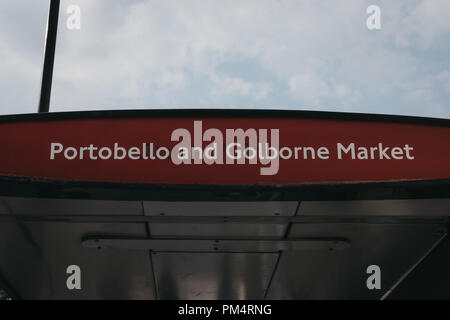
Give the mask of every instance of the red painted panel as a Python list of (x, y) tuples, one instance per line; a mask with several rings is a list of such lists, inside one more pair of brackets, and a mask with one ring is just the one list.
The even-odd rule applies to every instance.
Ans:
[[(59, 180), (167, 184), (241, 184), (246, 185), (263, 184), (267, 185), (339, 182), (355, 182), (445, 179), (450, 178), (450, 127), (383, 122), (274, 118), (113, 118), (73, 119), (44, 121), (4, 122), (0, 124), (0, 176), (32, 177)], [(83, 159), (67, 160), (62, 153), (55, 154), (55, 160), (50, 159), (50, 143), (59, 143), (65, 147), (77, 148), (93, 146), (113, 148), (115, 143), (124, 148), (141, 147), (143, 143), (152, 143), (157, 147), (173, 148), (178, 142), (171, 141), (171, 134), (175, 129), (186, 128), (194, 136), (194, 120), (202, 121), (203, 132), (211, 128), (217, 128), (225, 135), (225, 129), (269, 129), (279, 129), (279, 147), (312, 147), (316, 153), (321, 146), (329, 150), (329, 159), (305, 159), (280, 159), (278, 172), (272, 175), (261, 175), (262, 164), (223, 164), (174, 164), (171, 160), (147, 159), (132, 160), (128, 157), (122, 160), (106, 159), (90, 160), (85, 149)], [(355, 149), (377, 147), (381, 143), (390, 152), (395, 147), (402, 149), (403, 159), (380, 159), (379, 152), (375, 151), (375, 159), (352, 159), (349, 154), (343, 154), (342, 159), (338, 159), (338, 142), (347, 148), (350, 143), (355, 143)], [(408, 159), (405, 152), (406, 144), (410, 149), (407, 154), (415, 159)], [(401, 150), (396, 149), (398, 158)], [(204, 142), (204, 148), (211, 142)]]

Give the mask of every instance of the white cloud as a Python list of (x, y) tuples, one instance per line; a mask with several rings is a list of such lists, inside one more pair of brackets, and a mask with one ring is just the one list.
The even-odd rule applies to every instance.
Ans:
[(442, 87), (445, 91), (445, 92), (450, 93), (450, 69), (448, 70), (443, 71), (437, 75), (437, 80)]
[[(450, 36), (450, 0), (414, 0), (394, 1), (380, 0), (382, 19), (382, 30), (372, 32), (366, 29), (366, 7), (372, 2), (347, 0), (340, 1), (256, 0), (232, 1), (184, 0), (134, 0), (125, 2), (118, 0), (63, 0), (61, 6), (61, 27), (59, 31), (52, 102), (53, 110), (134, 108), (146, 106), (161, 107), (242, 107), (255, 105), (292, 108), (299, 107), (316, 107), (332, 110), (450, 116), (449, 95), (449, 76), (450, 58), (446, 52)], [(0, 47), (8, 51), (9, 56), (0, 63), (0, 92), (7, 95), (10, 90), (5, 84), (12, 75), (30, 84), (41, 65), (27, 55), (22, 44), (28, 38), (23, 34), (18, 35), (22, 42), (0, 41)], [(82, 11), (82, 27), (80, 31), (70, 31), (65, 28), (65, 5), (78, 3)], [(1, 29), (0, 39), (9, 38), (16, 31)], [(25, 3), (24, 0), (8, 0), (7, 3)], [(24, 106), (28, 102), (19, 97), (18, 104)], [(39, 78), (34, 86), (39, 86)]]
[(417, 3), (417, 5), (406, 18), (402, 19), (403, 25), (400, 25), (397, 32), (400, 33), (405, 33), (411, 37), (412, 36), (417, 35), (421, 40), (410, 44), (414, 45), (418, 45), (423, 49), (429, 48), (431, 46), (440, 45), (436, 41), (442, 36), (450, 32), (450, 1), (444, 0), (434, 0), (432, 1), (421, 1)]
[(292, 77), (289, 81), (289, 89), (291, 94), (297, 99), (303, 103), (307, 105), (313, 105), (315, 106), (319, 104), (322, 98), (329, 95), (329, 88), (327, 84), (319, 77), (313, 74), (300, 74)]
[(223, 76), (221, 77), (215, 76), (213, 80), (214, 85), (213, 86), (210, 93), (213, 99), (220, 98), (226, 96), (233, 95), (244, 96), (253, 98), (258, 101), (265, 98), (270, 91), (270, 87), (264, 83), (255, 83), (243, 80), (239, 78), (233, 77)]

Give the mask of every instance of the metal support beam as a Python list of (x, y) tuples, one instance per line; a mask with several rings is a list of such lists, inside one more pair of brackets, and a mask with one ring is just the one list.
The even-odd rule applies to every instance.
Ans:
[[(435, 244), (420, 257), (419, 260), (414, 263), (394, 284), (389, 290), (385, 292), (383, 296), (379, 299), (382, 300), (386, 300), (397, 287), (402, 284), (407, 277), (431, 254), (447, 237), (447, 233), (444, 233), (435, 243)], [(423, 290), (419, 290), (419, 292), (421, 291)]]
[(52, 82), (55, 51), (57, 35), (58, 21), (60, 4), (60, 0), (50, 0), (49, 7), (49, 11), (47, 25), (45, 45), (44, 52), (44, 59), (42, 77), (40, 95), (38, 111), (40, 113), (48, 112), (49, 110)]
[(446, 217), (434, 216), (430, 217), (422, 216), (417, 217), (401, 216), (322, 216), (220, 216), (142, 216), (120, 215), (49, 215), (42, 216), (36, 215), (22, 215), (15, 214), (13, 215), (0, 215), (0, 221), (46, 222), (83, 223), (140, 223), (142, 222), (154, 224), (249, 224), (276, 224), (299, 223), (306, 223), (317, 224), (324, 223), (328, 224), (333, 223), (359, 223), (382, 224), (445, 224), (450, 220)]
[(258, 253), (268, 253), (284, 251), (335, 250), (347, 249), (350, 245), (350, 240), (342, 238), (313, 238), (282, 240), (258, 240), (238, 239), (234, 240), (204, 239), (139, 239), (93, 237), (88, 239), (82, 240), (82, 245), (87, 248), (96, 249), (142, 250), (150, 250), (160, 252), (222, 252), (245, 253), (253, 252)]

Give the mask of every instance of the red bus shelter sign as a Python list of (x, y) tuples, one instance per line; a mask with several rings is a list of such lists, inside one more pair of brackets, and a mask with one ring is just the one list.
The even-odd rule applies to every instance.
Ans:
[(103, 118), (90, 118), (4, 122), (0, 123), (0, 175), (10, 177), (24, 177), (45, 179), (127, 183), (168, 184), (261, 185), (404, 181), (446, 179), (450, 178), (450, 127), (416, 124), (385, 122), (303, 118), (233, 117), (169, 117)]

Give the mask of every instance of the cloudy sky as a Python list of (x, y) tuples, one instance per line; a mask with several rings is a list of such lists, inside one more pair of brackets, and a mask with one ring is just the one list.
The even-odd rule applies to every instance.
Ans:
[[(450, 0), (444, 0), (326, 0), (62, 0), (51, 105), (51, 111), (111, 109), (180, 108), (263, 108), (342, 111), (413, 115), (450, 118)], [(48, 2), (44, 0), (0, 0), (0, 114), (35, 112), (37, 108)], [(368, 30), (366, 26), (366, 8), (373, 3), (381, 8), (381, 30)], [(77, 4), (81, 10), (81, 30), (69, 30), (66, 25), (69, 17), (67, 7)]]

